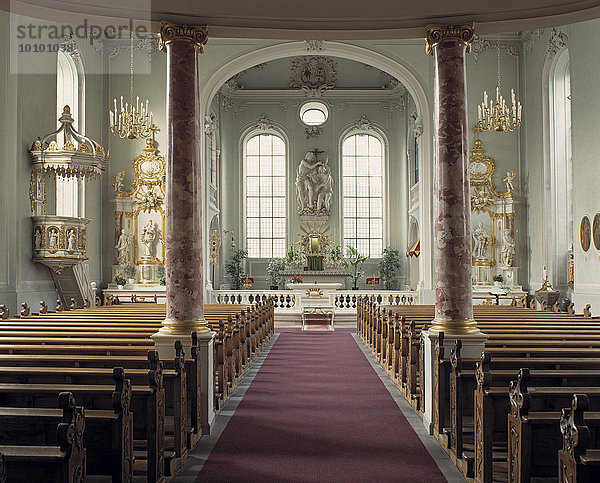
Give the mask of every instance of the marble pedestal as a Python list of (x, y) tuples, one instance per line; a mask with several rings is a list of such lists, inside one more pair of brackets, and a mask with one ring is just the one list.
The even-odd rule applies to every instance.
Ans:
[[(201, 418), (200, 422), (203, 435), (210, 434), (215, 419), (214, 406), (214, 340), (217, 332), (207, 332), (203, 333), (198, 333), (198, 337), (200, 364), (200, 388), (202, 397), (200, 402), (201, 408)], [(161, 360), (172, 359), (175, 355), (174, 345), (176, 340), (181, 340), (184, 348), (186, 358), (191, 358), (191, 335), (173, 334), (160, 331), (151, 336), (155, 344), (155, 348), (159, 353)]]
[[(433, 430), (433, 415), (432, 411), (433, 393), (433, 381), (435, 357), (435, 346), (439, 336), (437, 332), (423, 331), (421, 333), (424, 338), (424, 370), (425, 396), (423, 416), (423, 423), (428, 432), (431, 434)], [(460, 339), (462, 343), (461, 352), (461, 357), (466, 358), (479, 358), (484, 349), (484, 344), (488, 337), (485, 333), (480, 333), (469, 335), (454, 335), (444, 333), (444, 345), (445, 353), (449, 355), (452, 348), (455, 346), (456, 340)]]

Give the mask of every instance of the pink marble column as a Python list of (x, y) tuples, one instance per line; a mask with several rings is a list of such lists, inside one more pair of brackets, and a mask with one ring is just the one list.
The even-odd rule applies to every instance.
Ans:
[(443, 331), (447, 334), (466, 334), (479, 332), (473, 317), (472, 294), (472, 259), (470, 219), (470, 201), (468, 163), (465, 54), (470, 50), (470, 44), (473, 38), (473, 24), (456, 26), (428, 26), (427, 49), (434, 57), (434, 95), (435, 107), (434, 118), (435, 140), (433, 212), (435, 291), (435, 316), (432, 327), (432, 332)]
[(161, 333), (188, 335), (193, 331), (210, 332), (204, 320), (203, 303), (204, 282), (203, 277), (202, 234), (202, 176), (200, 146), (201, 127), (199, 118), (198, 57), (207, 39), (206, 27), (201, 27), (163, 23), (161, 30), (161, 48), (167, 51), (167, 146), (165, 234), (166, 256), (165, 270), (167, 310)]

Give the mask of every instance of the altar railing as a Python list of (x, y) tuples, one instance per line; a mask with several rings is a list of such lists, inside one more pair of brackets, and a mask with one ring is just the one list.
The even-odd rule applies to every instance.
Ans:
[(357, 299), (367, 296), (370, 301), (382, 305), (414, 305), (419, 304), (419, 299), (418, 292), (408, 291), (385, 291), (363, 290), (339, 290), (330, 294), (330, 305), (340, 309), (356, 309)]
[[(210, 297), (211, 303), (220, 304), (251, 304), (273, 298), (276, 310), (292, 310), (297, 311), (301, 310), (301, 304), (300, 295), (289, 290), (213, 290)], [(372, 301), (380, 305), (414, 305), (419, 303), (418, 292), (407, 291), (342, 290), (338, 290), (329, 294), (328, 305), (338, 310), (355, 311), (358, 298), (366, 296)]]
[(270, 298), (274, 299), (275, 309), (287, 310), (292, 309), (298, 310), (300, 305), (300, 298), (298, 294), (295, 294), (290, 291), (278, 290), (213, 290), (211, 293), (211, 303), (220, 304), (252, 304), (268, 300)]

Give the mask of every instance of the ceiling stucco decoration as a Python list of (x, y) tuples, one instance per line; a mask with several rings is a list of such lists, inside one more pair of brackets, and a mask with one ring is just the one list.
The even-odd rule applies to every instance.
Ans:
[(304, 40), (304, 41), (307, 45), (306, 50), (309, 51), (321, 51), (325, 50), (324, 44), (324, 40)]
[(19, 0), (26, 10), (41, 18), (63, 20), (71, 15), (98, 16), (113, 20), (124, 19), (150, 19), (156, 32), (162, 19), (181, 24), (210, 25), (210, 36), (214, 38), (243, 38), (293, 40), (314, 39), (337, 40), (386, 39), (416, 39), (425, 37), (425, 24), (459, 24), (475, 21), (478, 35), (563, 25), (600, 17), (600, 6), (598, 0), (530, 0), (526, 2), (519, 0), (467, 0), (453, 1), (433, 0), (429, 2), (391, 2), (387, 0), (372, 0), (367, 4), (358, 0), (331, 0), (313, 5), (293, 0), (268, 0), (217, 2), (182, 0), (152, 0), (150, 10), (140, 7), (138, 2), (124, 2), (120, 0), (105, 0), (99, 2), (64, 0)]
[(548, 43), (547, 52), (547, 57), (550, 59), (554, 57), (559, 50), (566, 48), (568, 40), (567, 34), (553, 27), (551, 33)]
[(536, 42), (541, 36), (544, 32), (545, 29), (534, 29), (523, 32), (521, 35), (522, 42), (524, 51), (531, 52), (533, 51), (533, 47)]
[(413, 112), (409, 118), (409, 129), (415, 138), (419, 138), (423, 132), (423, 121), (422, 116), (417, 115), (417, 112)]
[(248, 108), (247, 102), (242, 102), (238, 103), (234, 101), (228, 96), (222, 96), (222, 107), (225, 112), (232, 110), (234, 114), (234, 117), (238, 117), (239, 114)]
[(406, 105), (406, 101), (404, 97), (400, 97), (400, 98), (392, 100), (388, 102), (380, 102), (379, 104), (382, 110), (387, 111), (391, 114), (393, 110), (398, 110), (403, 111)]
[(303, 89), (308, 97), (321, 97), (323, 91), (334, 88), (337, 78), (336, 63), (333, 59), (322, 56), (310, 56), (306, 57), (298, 57), (294, 59), (291, 66), (290, 87)]
[[(149, 62), (151, 62), (153, 57), (159, 50), (159, 41), (157, 36), (153, 35), (147, 35), (146, 37), (134, 42), (134, 51), (139, 51), (145, 54)], [(130, 53), (130, 43), (127, 41), (112, 46), (107, 49), (108, 58), (112, 58), (123, 52)]]
[(211, 113), (205, 117), (204, 130), (205, 135), (209, 137), (213, 137), (216, 133), (218, 128), (218, 122), (217, 117), (215, 113)]
[(290, 101), (286, 100), (279, 103), (280, 108), (284, 111), (287, 111), (291, 109), (296, 108), (300, 105), (300, 101)]
[(262, 114), (258, 121), (256, 123), (254, 127), (256, 129), (262, 130), (265, 131), (272, 130), (276, 129), (276, 128), (273, 122), (266, 114)]
[(241, 77), (248, 72), (255, 69), (258, 70), (262, 70), (266, 67), (266, 63), (260, 63), (248, 69), (245, 69), (239, 72), (226, 81), (222, 88), (225, 93), (230, 93), (245, 89), (245, 86), (240, 80)]
[[(496, 42), (491, 42), (490, 40), (479, 37), (476, 36), (471, 45), (471, 54), (473, 55), (475, 62), (478, 62), (480, 54), (490, 51), (491, 48), (495, 54), (496, 52)], [(520, 51), (518, 47), (512, 44), (500, 43), (500, 49), (506, 51), (510, 56), (518, 58), (520, 54)]]
[(363, 115), (362, 117), (353, 124), (353, 128), (357, 130), (363, 131), (367, 131), (375, 129), (374, 128), (374, 126), (372, 122), (368, 119), (366, 115)]

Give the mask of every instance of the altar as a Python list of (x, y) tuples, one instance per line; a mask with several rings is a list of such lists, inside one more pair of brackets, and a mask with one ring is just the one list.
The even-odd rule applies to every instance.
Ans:
[[(287, 268), (281, 272), (281, 274), (289, 285), (288, 286), (312, 284), (338, 284), (340, 288), (344, 288), (346, 278), (351, 276), (349, 272), (343, 268), (333, 268), (321, 270), (305, 270), (301, 268)], [(303, 283), (297, 284), (289, 284), (292, 278), (292, 277), (301, 277)]]

